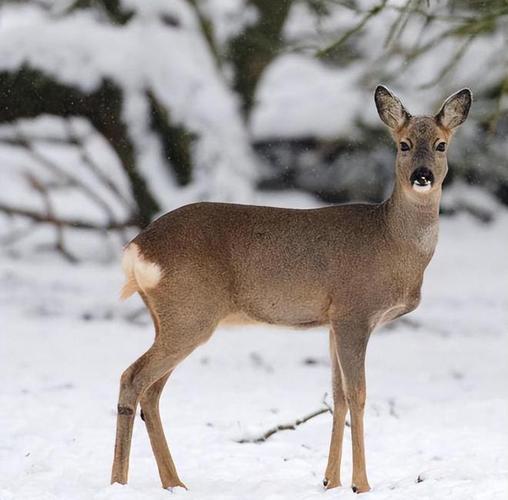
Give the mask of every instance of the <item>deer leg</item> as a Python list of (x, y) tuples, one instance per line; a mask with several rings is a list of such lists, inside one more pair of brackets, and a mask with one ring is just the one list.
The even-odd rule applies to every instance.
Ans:
[(126, 484), (128, 477), (129, 458), (135, 412), (141, 395), (154, 383), (174, 368), (183, 357), (180, 353), (170, 352), (162, 346), (155, 343), (150, 349), (137, 360), (122, 374), (118, 404), (117, 425), (114, 458), (111, 480), (112, 483)]
[(163, 488), (168, 488), (178, 486), (186, 488), (184, 484), (179, 478), (167, 444), (161, 422), (159, 410), (159, 402), (162, 391), (171, 373), (170, 372), (157, 381), (148, 388), (141, 397), (140, 403), (141, 407), (141, 417), (145, 422), (153, 452), (156, 460)]
[(326, 489), (329, 489), (341, 486), (340, 475), (340, 469), (342, 452), (344, 428), (346, 415), (348, 408), (343, 386), (342, 377), (335, 341), (335, 333), (330, 329), (330, 352), (332, 372), (332, 382), (334, 407), (333, 414), (333, 423), (328, 462), (323, 483)]
[(370, 490), (366, 471), (365, 458), (363, 421), (366, 396), (365, 367), (365, 357), (367, 344), (370, 332), (370, 328), (360, 322), (341, 322), (334, 327), (335, 340), (339, 362), (342, 372), (347, 403), (349, 407), (351, 422), (353, 465), (352, 484), (353, 491), (360, 493)]
[[(159, 402), (162, 391), (168, 379), (172, 372), (170, 371), (165, 375), (149, 387), (142, 395), (140, 400), (141, 410), (141, 418), (145, 422), (151, 445), (156, 461), (163, 488), (170, 488), (176, 486), (180, 486), (187, 489), (183, 482), (179, 478), (169, 450), (162, 426), (159, 409)], [(141, 292), (139, 293), (151, 315), (156, 332), (156, 336), (160, 337), (161, 327), (160, 318), (145, 293)], [(171, 327), (164, 329), (169, 332)]]
[[(210, 338), (221, 316), (220, 306), (224, 298), (215, 294), (215, 302), (205, 289), (202, 297), (196, 296), (194, 284), (189, 280), (186, 285), (192, 288), (188, 293), (180, 286), (176, 291), (176, 299), (170, 300), (172, 290), (167, 290), (167, 284), (151, 291), (148, 298), (144, 293), (140, 293), (152, 316), (155, 328), (155, 340), (152, 347), (122, 374), (119, 395), (116, 439), (111, 481), (126, 484), (128, 477), (129, 456), (134, 418), (138, 402), (141, 403), (150, 439), (161, 477), (163, 487), (180, 486), (185, 487), (178, 477), (162, 429), (158, 408), (159, 397), (167, 378), (174, 368), (198, 346)], [(187, 302), (191, 292), (195, 295), (191, 308), (183, 301), (178, 299), (182, 296)]]

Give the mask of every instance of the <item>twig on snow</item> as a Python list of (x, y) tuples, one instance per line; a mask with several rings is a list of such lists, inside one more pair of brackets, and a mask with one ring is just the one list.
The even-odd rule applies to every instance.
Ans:
[(290, 430), (296, 430), (297, 427), (322, 414), (327, 413), (333, 414), (333, 411), (329, 404), (326, 401), (326, 393), (323, 398), (323, 407), (303, 417), (298, 419), (293, 422), (285, 424), (280, 424), (268, 430), (259, 436), (252, 438), (243, 438), (235, 441), (242, 444), (247, 443), (261, 443), (266, 441), (273, 435), (281, 431)]

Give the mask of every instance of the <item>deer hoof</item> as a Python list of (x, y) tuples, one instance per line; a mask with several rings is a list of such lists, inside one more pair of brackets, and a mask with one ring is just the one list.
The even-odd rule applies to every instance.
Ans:
[(323, 485), (325, 489), (331, 489), (342, 486), (339, 480), (331, 480), (327, 478), (324, 478), (323, 481)]
[(169, 485), (163, 485), (163, 488), (171, 493), (173, 493), (175, 489), (176, 488), (180, 487), (186, 490), (188, 490), (184, 483), (180, 482), (177, 483)]
[(364, 493), (370, 491), (370, 487), (368, 484), (362, 485), (357, 485), (353, 484), (352, 487), (352, 491), (355, 493), (359, 493), (357, 494)]

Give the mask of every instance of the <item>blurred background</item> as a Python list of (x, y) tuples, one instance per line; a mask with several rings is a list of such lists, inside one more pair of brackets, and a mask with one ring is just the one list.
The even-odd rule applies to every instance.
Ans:
[(0, 162), (4, 189), (0, 194), (0, 239), (14, 253), (57, 249), (69, 260), (113, 258), (119, 242), (163, 212), (195, 200), (212, 200), (305, 206), (354, 200), (381, 201), (389, 195), (392, 183), (395, 147), (376, 113), (372, 95), (377, 83), (387, 84), (401, 97), (411, 113), (435, 113), (446, 96), (462, 87), (471, 86), (476, 99), (470, 116), (451, 148), (443, 209), (445, 215), (466, 211), (488, 223), (500, 205), (508, 204), (508, 9), (507, 0), (378, 0), (153, 0), (145, 3), (132, 0), (3, 0), (0, 10)]
[[(376, 111), (372, 94), (378, 83), (389, 85), (413, 114), (435, 114), (447, 96), (467, 85), (476, 96), (468, 119), (458, 131), (449, 152), (449, 170), (442, 199), (440, 240), (425, 276), (421, 304), (416, 311), (380, 329), (370, 339), (367, 363), (366, 449), (372, 500), (474, 499), (505, 500), (508, 489), (508, 363), (508, 49), (508, 0), (0, 0), (0, 403), (0, 500), (164, 500), (169, 492), (162, 490), (143, 422), (136, 417), (129, 486), (109, 485), (120, 374), (153, 343), (153, 326), (138, 296), (122, 304), (118, 298), (123, 279), (119, 263), (122, 245), (160, 214), (193, 201), (210, 200), (307, 208), (353, 200), (377, 202), (389, 197), (393, 182), (395, 147)], [(261, 326), (222, 328), (173, 372), (161, 402), (161, 415), (179, 475), (191, 490), (174, 492), (190, 500), (321, 500), (331, 425), (330, 369), (327, 330), (292, 331)], [(342, 470), (344, 488), (326, 493), (334, 498), (351, 498), (351, 435), (346, 428)], [(282, 425), (294, 431), (277, 432), (257, 445), (260, 436)]]

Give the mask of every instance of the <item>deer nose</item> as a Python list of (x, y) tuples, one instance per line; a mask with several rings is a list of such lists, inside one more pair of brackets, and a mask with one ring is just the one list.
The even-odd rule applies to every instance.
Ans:
[(424, 187), (431, 186), (434, 182), (434, 175), (428, 167), (420, 166), (414, 170), (410, 178), (411, 184), (416, 187)]

